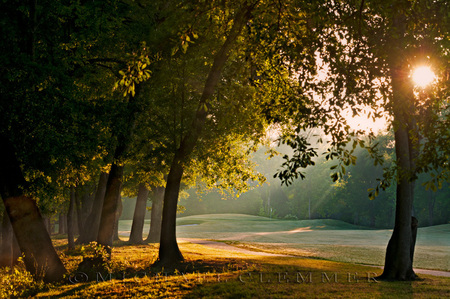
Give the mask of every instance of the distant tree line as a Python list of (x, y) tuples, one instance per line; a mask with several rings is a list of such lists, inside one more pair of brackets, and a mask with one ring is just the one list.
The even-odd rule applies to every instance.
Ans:
[[(289, 186), (281, 186), (280, 181), (276, 179), (268, 179), (267, 183), (262, 186), (254, 188), (237, 198), (220, 192), (216, 190), (210, 190), (204, 193), (198, 192), (194, 189), (188, 191), (190, 196), (181, 200), (180, 204), (186, 207), (186, 212), (181, 216), (208, 213), (239, 213), (263, 216), (280, 219), (335, 219), (358, 225), (376, 228), (392, 228), (394, 224), (395, 210), (395, 184), (383, 191), (375, 198), (370, 200), (368, 189), (372, 188), (382, 176), (384, 168), (390, 165), (375, 166), (371, 158), (366, 151), (360, 149), (356, 151), (357, 161), (356, 165), (348, 167), (346, 175), (334, 183), (330, 178), (333, 161), (319, 160), (315, 166), (306, 170), (306, 178), (295, 182)], [(427, 189), (423, 185), (431, 179), (428, 174), (420, 175), (415, 187), (414, 214), (419, 222), (419, 226), (427, 226), (450, 223), (450, 185), (444, 182), (441, 188), (436, 190)], [(264, 155), (265, 151), (262, 149), (256, 153), (254, 159), (265, 164), (259, 164), (259, 169), (269, 178), (274, 174), (281, 164), (281, 157), (275, 157), (269, 160)], [(385, 157), (392, 163), (393, 159), (393, 149), (389, 147), (392, 140), (392, 135), (379, 135), (377, 139), (384, 150)]]

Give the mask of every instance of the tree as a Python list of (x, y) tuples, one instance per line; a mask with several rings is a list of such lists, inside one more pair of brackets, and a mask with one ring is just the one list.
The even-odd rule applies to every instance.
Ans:
[(175, 225), (178, 197), (180, 185), (184, 170), (184, 165), (188, 160), (194, 149), (203, 129), (208, 113), (208, 102), (213, 95), (216, 87), (220, 79), (221, 72), (227, 60), (229, 53), (245, 24), (250, 17), (250, 14), (255, 4), (244, 3), (235, 16), (233, 20), (233, 24), (224, 43), (217, 52), (205, 83), (202, 94), (199, 100), (198, 108), (194, 118), (190, 129), (183, 138), (179, 147), (176, 151), (168, 173), (166, 189), (164, 197), (164, 202), (160, 244), (159, 255), (158, 262), (163, 265), (173, 263), (184, 259), (178, 247), (176, 239)]
[[(326, 74), (326, 80), (313, 83), (314, 73), (299, 71), (301, 80), (318, 95), (324, 95), (323, 102), (315, 107), (316, 112), (314, 121), (333, 137), (326, 157), (340, 159), (338, 172), (332, 175), (334, 180), (345, 174), (345, 165), (354, 164), (353, 151), (345, 149), (346, 144), (352, 141), (356, 134), (350, 130), (340, 113), (347, 108), (355, 115), (361, 113), (363, 104), (373, 108), (372, 116), (379, 117), (383, 108), (392, 118), (395, 137), (396, 165), (394, 169), (385, 169), (383, 177), (371, 192), (370, 197), (376, 197), (380, 190), (389, 187), (393, 179), (397, 180), (395, 229), (388, 245), (384, 271), (380, 278), (391, 280), (414, 280), (416, 276), (412, 268), (416, 224), (412, 214), (414, 182), (418, 173), (430, 171), (437, 173), (435, 183), (448, 179), (448, 149), (444, 148), (448, 144), (449, 130), (443, 126), (448, 123), (448, 104), (444, 103), (448, 95), (448, 77), (444, 74), (448, 66), (448, 29), (448, 17), (445, 12), (449, 5), (439, 1), (430, 2), (424, 1), (389, 1), (379, 2), (365, 1), (355, 2), (327, 1), (313, 6), (309, 14), (319, 38), (311, 40), (321, 60), (316, 62)], [(425, 97), (419, 99), (409, 76), (414, 65), (428, 63), (433, 65), (440, 80), (437, 87), (429, 89)], [(301, 164), (303, 147), (299, 154), (286, 162), (287, 170), (279, 173), (281, 177), (295, 177)], [(375, 146), (360, 145), (367, 148), (377, 163), (383, 162)], [(306, 145), (303, 137), (293, 142), (295, 146)], [(353, 143), (353, 150), (358, 145), (357, 139)]]
[(143, 241), (142, 234), (143, 236), (143, 229), (146, 210), (146, 205), (148, 196), (150, 191), (144, 184), (140, 184), (137, 196), (136, 203), (130, 235), (129, 242), (133, 244), (141, 244)]
[(9, 217), (16, 237), (21, 250), (24, 256), (24, 260), (27, 270), (32, 273), (36, 278), (41, 276), (46, 282), (58, 281), (62, 280), (66, 270), (53, 247), (50, 237), (46, 229), (41, 215), (39, 211), (35, 200), (24, 194), (23, 188), (27, 185), (21, 171), (14, 149), (5, 135), (0, 135), (1, 144), (0, 153), (0, 194)]
[[(112, 42), (115, 38), (111, 33), (116, 31), (123, 22), (122, 16), (124, 5), (121, 1), (95, 2), (87, 1), (67, 1), (63, 3), (51, 1), (30, 1), (24, 4), (6, 0), (1, 5), (2, 22), (1, 31), (5, 41), (0, 48), (2, 70), (1, 74), (0, 131), (3, 149), (12, 160), (3, 162), (6, 168), (2, 167), (2, 171), (14, 171), (13, 178), (1, 182), (8, 213), (18, 211), (11, 220), (21, 248), (27, 256), (26, 265), (28, 270), (34, 274), (43, 274), (46, 280), (62, 279), (61, 261), (57, 262), (49, 237), (45, 237), (38, 207), (45, 209), (55, 203), (53, 197), (45, 188), (51, 186), (59, 191), (90, 180), (85, 175), (91, 171), (92, 161), (101, 161), (109, 144), (106, 137), (110, 134), (102, 107), (103, 101), (110, 95), (114, 80), (112, 75), (106, 71), (119, 63), (114, 56), (104, 58), (112, 53), (118, 53), (123, 44)], [(27, 215), (31, 218), (27, 227), (23, 220)], [(45, 263), (55, 268), (48, 270), (44, 267)], [(106, 110), (113, 110), (111, 101)], [(32, 262), (33, 255), (41, 260)], [(27, 189), (20, 189), (27, 184)]]
[(0, 267), (7, 267), (12, 268), (18, 261), (18, 259), (21, 255), (20, 249), (17, 243), (17, 241), (14, 235), (11, 223), (9, 217), (4, 209), (3, 204), (2, 205), (3, 212), (0, 232), (1, 239), (0, 246)]
[(93, 204), (92, 209), (86, 221), (85, 225), (86, 229), (80, 232), (80, 236), (77, 240), (77, 243), (86, 244), (97, 240), (97, 237), (100, 224), (101, 213), (104, 199), (106, 191), (106, 187), (108, 175), (106, 172), (102, 172), (99, 179), (96, 190)]
[(162, 212), (163, 211), (164, 195), (165, 187), (152, 187), (152, 194), (151, 198), (152, 198), (151, 220), (149, 232), (147, 237), (146, 242), (153, 243), (159, 243), (161, 234)]

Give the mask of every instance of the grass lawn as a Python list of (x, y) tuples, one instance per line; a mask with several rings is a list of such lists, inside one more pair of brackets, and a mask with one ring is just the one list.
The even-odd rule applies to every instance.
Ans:
[[(72, 274), (65, 283), (58, 285), (27, 284), (19, 281), (18, 287), (28, 287), (20, 295), (25, 297), (30, 296), (37, 298), (247, 298), (419, 298), (448, 298), (450, 294), (450, 278), (422, 275), (423, 280), (411, 282), (378, 282), (372, 278), (380, 274), (381, 270), (365, 266), (315, 259), (291, 257), (264, 257), (211, 248), (206, 246), (183, 242), (179, 246), (187, 260), (176, 269), (163, 269), (150, 267), (157, 257), (157, 245), (130, 246), (121, 243), (113, 249), (113, 257), (110, 273), (94, 273), (85, 276), (75, 273), (75, 265), (81, 260), (80, 249), (65, 254), (64, 262)], [(58, 248), (65, 249), (65, 242), (57, 240)]]
[[(177, 236), (181, 238), (196, 238), (222, 241), (232, 245), (249, 249), (273, 253), (279, 253), (304, 257), (312, 257), (338, 261), (381, 266), (384, 264), (385, 250), (392, 231), (387, 229), (370, 229), (331, 219), (315, 220), (275, 220), (257, 216), (233, 214), (217, 214), (180, 217), (177, 222)], [(419, 228), (415, 252), (414, 267), (418, 268), (450, 271), (450, 224)], [(124, 240), (127, 240), (131, 226), (131, 221), (122, 221), (119, 228)], [(148, 233), (148, 226), (143, 230)]]
[[(294, 255), (290, 257), (261, 256), (186, 242), (178, 243), (186, 261), (173, 268), (156, 268), (152, 266), (158, 256), (158, 244), (131, 246), (122, 241), (117, 242), (113, 248), (112, 259), (106, 270), (90, 269), (82, 272), (76, 267), (89, 252), (89, 246), (79, 247), (72, 251), (67, 251), (67, 240), (54, 238), (54, 243), (69, 272), (65, 282), (55, 285), (35, 281), (23, 269), (23, 264), (10, 271), (0, 268), (0, 298), (22, 297), (45, 298), (450, 298), (450, 278), (420, 274), (421, 280), (410, 282), (381, 282), (374, 279), (383, 270), (361, 264), (378, 263), (383, 257), (386, 242), (390, 234), (389, 230), (371, 230), (332, 220), (294, 221), (280, 221), (259, 217), (243, 215), (206, 215), (191, 217), (183, 217), (178, 220), (178, 237), (213, 239), (254, 250)], [(420, 229), (418, 245), (423, 263), (431, 268), (444, 269), (448, 268), (448, 225)], [(121, 221), (120, 230), (126, 233), (128, 224)], [(440, 263), (447, 266), (439, 266), (437, 262), (442, 256), (447, 257)]]

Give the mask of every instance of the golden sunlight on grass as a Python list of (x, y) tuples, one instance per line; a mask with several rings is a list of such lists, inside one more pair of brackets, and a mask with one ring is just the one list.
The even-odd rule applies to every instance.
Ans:
[(412, 75), (412, 79), (416, 86), (423, 88), (430, 84), (431, 83), (435, 80), (435, 75), (434, 73), (429, 66), (422, 66), (415, 68)]
[[(173, 269), (152, 267), (152, 263), (157, 259), (158, 244), (135, 246), (118, 243), (114, 246), (110, 273), (99, 273), (87, 276), (77, 276), (85, 279), (79, 281), (69, 280), (61, 284), (45, 285), (29, 282), (23, 270), (18, 270), (14, 276), (4, 272), (3, 283), (22, 286), (21, 292), (16, 293), (16, 297), (53, 298), (233, 298), (399, 298), (406, 296), (417, 298), (447, 298), (450, 294), (450, 278), (421, 275), (422, 281), (406, 282), (380, 282), (373, 278), (381, 273), (381, 269), (365, 266), (313, 258), (261, 256), (220, 249), (184, 241), (179, 244), (186, 260)], [(80, 247), (67, 253), (64, 241), (58, 241), (66, 264), (68, 259), (80, 259)], [(75, 267), (69, 267), (70, 277), (76, 277)], [(0, 298), (9, 298), (0, 293)]]

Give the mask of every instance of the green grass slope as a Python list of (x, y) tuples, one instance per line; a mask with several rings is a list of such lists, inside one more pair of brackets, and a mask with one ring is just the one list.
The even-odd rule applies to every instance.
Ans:
[[(383, 265), (386, 247), (393, 230), (387, 229), (370, 229), (331, 219), (303, 220), (277, 220), (257, 216), (237, 214), (209, 214), (181, 217), (177, 221), (177, 238), (197, 238), (223, 241), (241, 247), (254, 250), (292, 255), (322, 258), (337, 261), (376, 265)], [(450, 271), (450, 224), (419, 228), (416, 246), (414, 267)], [(131, 225), (131, 221), (121, 221), (120, 225), (121, 235), (125, 240), (128, 236)], [(148, 232), (148, 222), (143, 232)]]

